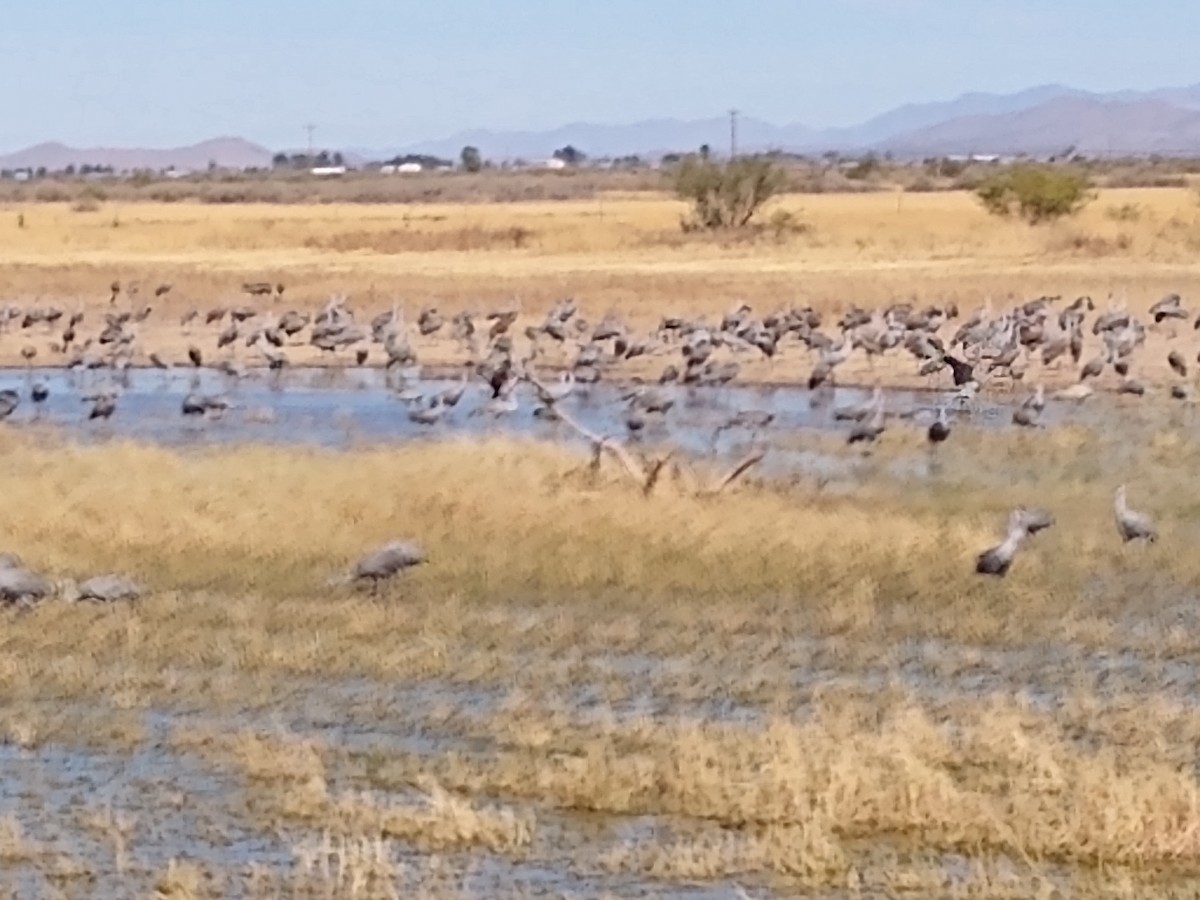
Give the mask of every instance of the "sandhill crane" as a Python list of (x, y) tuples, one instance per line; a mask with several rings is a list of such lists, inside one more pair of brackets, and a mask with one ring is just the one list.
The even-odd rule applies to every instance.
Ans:
[(87, 579), (76, 587), (74, 599), (110, 603), (126, 600), (138, 600), (142, 595), (142, 589), (138, 584), (127, 577), (115, 574), (106, 574)]
[(86, 401), (90, 400), (93, 404), (88, 415), (88, 420), (102, 419), (109, 420), (116, 411), (116, 394), (112, 392), (106, 392), (90, 397), (81, 398)]
[(557, 383), (545, 384), (537, 380), (533, 381), (540, 400), (545, 403), (553, 404), (564, 399), (573, 392), (576, 381), (576, 375), (572, 370), (563, 373)]
[(938, 444), (948, 439), (951, 431), (945, 407), (940, 407), (937, 413), (937, 417), (934, 422), (929, 425), (927, 432), (927, 439), (931, 445)]
[(41, 599), (52, 593), (54, 587), (49, 580), (18, 563), (15, 565), (7, 564), (0, 565), (0, 601), (11, 603), (27, 603)]
[(1168, 363), (1171, 369), (1177, 374), (1182, 377), (1187, 377), (1187, 365), (1184, 357), (1178, 350), (1172, 350), (1168, 355)]
[(455, 407), (461, 399), (465, 391), (467, 385), (468, 379), (467, 373), (464, 372), (459, 383), (455, 386), (442, 391), (438, 398), (442, 406), (449, 408)]
[(434, 396), (428, 406), (409, 410), (407, 415), (410, 421), (420, 425), (431, 426), (439, 422), (447, 411), (447, 407), (440, 405), (438, 398)]
[(369, 552), (359, 559), (349, 577), (351, 582), (370, 582), (373, 593), (377, 591), (381, 583), (406, 570), (425, 563), (427, 559), (426, 553), (418, 543), (412, 540), (393, 540)]
[(221, 413), (228, 409), (230, 405), (227, 399), (218, 395), (209, 395), (193, 391), (185, 396), (181, 404), (181, 411), (184, 416), (202, 416), (211, 411)]
[(1153, 543), (1157, 538), (1157, 531), (1152, 522), (1146, 515), (1130, 509), (1126, 502), (1126, 488), (1123, 483), (1116, 488), (1114, 496), (1114, 510), (1118, 531), (1123, 541), (1127, 543), (1134, 540), (1142, 539)]
[(869, 421), (857, 424), (852, 428), (847, 440), (848, 445), (860, 442), (873, 443), (886, 430), (883, 405), (881, 401), (876, 406), (873, 414)]
[(30, 398), (34, 405), (35, 409), (35, 418), (40, 417), (43, 404), (47, 401), (50, 395), (49, 389), (45, 383), (39, 381), (33, 384), (30, 390)]
[(444, 320), (438, 311), (436, 307), (429, 307), (421, 311), (418, 320), (418, 327), (419, 333), (423, 336), (428, 336), (434, 334), (444, 326)]
[(17, 391), (9, 389), (0, 390), (0, 421), (4, 420), (14, 413), (20, 403), (20, 396)]
[(867, 418), (882, 402), (883, 396), (882, 387), (877, 385), (874, 389), (870, 398), (861, 403), (836, 408), (833, 414), (836, 421), (861, 421)]
[(775, 414), (769, 411), (749, 409), (751, 410), (740, 410), (715, 429), (713, 440), (714, 444), (724, 431), (737, 428), (743, 428), (750, 431), (752, 439), (756, 438), (759, 431), (769, 426), (775, 419)]
[(1153, 317), (1156, 324), (1160, 324), (1166, 319), (1173, 319), (1186, 320), (1189, 316), (1189, 312), (1182, 307), (1182, 297), (1176, 293), (1172, 293), (1165, 296), (1150, 307), (1149, 312)]
[(974, 380), (974, 369), (972, 365), (947, 354), (943, 356), (943, 361), (951, 367), (954, 385), (960, 387)]
[(1010, 512), (1006, 537), (1002, 543), (979, 554), (976, 559), (976, 573), (1001, 577), (1005, 576), (1021, 544), (1027, 537), (1039, 531), (1052, 526), (1055, 522), (1053, 515), (1044, 510), (1019, 507)]
[(1039, 418), (1040, 414), (1036, 408), (1029, 406), (1022, 405), (1013, 411), (1012, 417), (1012, 421), (1015, 425), (1034, 428), (1039, 427)]

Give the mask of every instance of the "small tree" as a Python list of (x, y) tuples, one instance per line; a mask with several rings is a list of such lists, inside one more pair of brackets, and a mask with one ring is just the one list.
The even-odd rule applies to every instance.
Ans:
[(570, 166), (576, 166), (581, 164), (587, 157), (585, 153), (572, 145), (568, 145), (553, 152), (553, 158), (560, 160)]
[(1016, 215), (1032, 225), (1076, 214), (1095, 197), (1087, 174), (1075, 168), (1045, 165), (1022, 164), (1007, 168), (986, 178), (975, 191), (976, 195), (991, 214), (1002, 216)]
[(460, 156), (461, 165), (464, 170), (471, 173), (478, 173), (483, 167), (483, 162), (481, 154), (478, 148), (473, 146), (464, 146), (461, 151)]
[(784, 189), (786, 174), (769, 160), (755, 157), (739, 157), (723, 165), (699, 158), (688, 157), (670, 174), (676, 195), (692, 204), (692, 215), (682, 223), (685, 230), (712, 230), (745, 228), (765, 203)]

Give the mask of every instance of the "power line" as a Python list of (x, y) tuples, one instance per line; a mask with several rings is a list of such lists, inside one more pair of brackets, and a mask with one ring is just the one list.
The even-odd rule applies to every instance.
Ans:
[(307, 133), (307, 158), (311, 161), (314, 157), (314, 134), (317, 127), (316, 124), (305, 124), (304, 128)]

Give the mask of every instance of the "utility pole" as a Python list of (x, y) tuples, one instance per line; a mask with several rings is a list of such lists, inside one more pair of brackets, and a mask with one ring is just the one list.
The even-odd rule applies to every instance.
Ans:
[(317, 126), (314, 124), (306, 124), (304, 127), (307, 133), (307, 160), (311, 166), (314, 159), (314, 134)]
[(738, 109), (729, 109), (730, 125), (730, 160), (735, 159), (737, 152), (737, 121)]

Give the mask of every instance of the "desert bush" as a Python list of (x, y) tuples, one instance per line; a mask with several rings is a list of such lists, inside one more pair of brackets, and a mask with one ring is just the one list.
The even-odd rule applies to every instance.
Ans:
[(764, 204), (784, 189), (786, 174), (768, 159), (745, 157), (732, 160), (723, 165), (705, 159), (691, 158), (685, 160), (669, 174), (676, 194), (693, 205), (691, 215), (682, 221), (684, 231), (737, 229), (747, 227)]
[(1011, 167), (985, 178), (975, 190), (976, 195), (991, 214), (1003, 216), (1016, 215), (1033, 225), (1078, 213), (1094, 196), (1088, 176), (1077, 169), (1045, 165), (1024, 164)]

